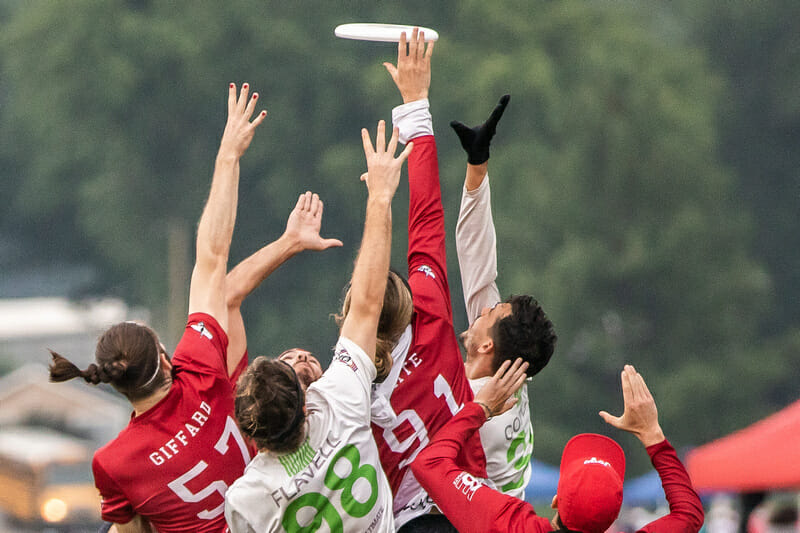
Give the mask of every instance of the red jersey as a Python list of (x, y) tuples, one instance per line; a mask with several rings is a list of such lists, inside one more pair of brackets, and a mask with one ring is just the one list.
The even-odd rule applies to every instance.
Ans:
[[(397, 528), (416, 516), (427, 513), (433, 503), (416, 480), (409, 468), (410, 464), (429, 441), (473, 396), (465, 371), (458, 343), (454, 331), (450, 295), (447, 277), (444, 218), (439, 181), (436, 146), (434, 136), (426, 135), (413, 139), (414, 147), (408, 159), (409, 190), (408, 269), (414, 307), (411, 342), (404, 358), (399, 358), (389, 379), (394, 379), (389, 401), (396, 418), (388, 424), (372, 423), (373, 434), (379, 450), (381, 463), (390, 483), (394, 497), (394, 510)], [(476, 432), (464, 444), (459, 461), (463, 468), (485, 477), (485, 459), (479, 436)]]
[[(455, 464), (454, 460), (463, 442), (481, 426), (486, 418), (481, 406), (471, 403), (440, 432), (433, 443), (421, 453), (414, 465), (414, 470), (421, 482), (453, 525), (461, 532), (544, 533), (554, 531), (550, 520), (537, 515), (534, 509), (529, 503), (491, 489)], [(660, 476), (671, 513), (643, 527), (639, 532), (697, 533), (703, 523), (703, 509), (699, 498), (693, 489), (688, 475), (669, 442), (665, 440), (647, 448), (647, 452)]]
[(229, 379), (226, 363), (227, 336), (214, 318), (201, 312), (189, 316), (187, 327), (173, 357), (173, 383), (168, 395), (157, 404), (139, 416), (132, 416), (128, 426), (114, 439), (95, 453), (92, 466), (96, 485), (102, 497), (102, 519), (124, 524), (138, 514), (148, 519), (157, 530), (163, 532), (219, 532), (225, 529), (224, 496), (227, 489), (241, 474), (252, 456), (234, 421), (234, 382)]

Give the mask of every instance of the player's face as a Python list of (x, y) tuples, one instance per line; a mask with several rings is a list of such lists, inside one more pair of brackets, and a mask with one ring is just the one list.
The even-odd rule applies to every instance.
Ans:
[(496, 322), (511, 314), (512, 308), (511, 303), (498, 303), (493, 306), (483, 308), (479, 317), (470, 325), (469, 329), (460, 335), (460, 339), (467, 353), (468, 358), (472, 354), (489, 338), (491, 330)]
[(322, 370), (321, 365), (315, 356), (306, 350), (298, 349), (290, 349), (281, 354), (278, 359), (287, 363), (293, 367), (304, 390), (312, 383), (322, 377)]

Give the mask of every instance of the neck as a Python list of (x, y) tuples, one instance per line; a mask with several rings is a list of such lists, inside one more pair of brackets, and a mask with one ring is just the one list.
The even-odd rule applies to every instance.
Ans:
[(465, 372), (468, 379), (472, 380), (494, 375), (494, 373), (491, 368), (491, 365), (493, 354), (474, 354), (470, 357), (469, 354), (465, 363)]
[(172, 382), (169, 379), (162, 387), (149, 396), (140, 400), (134, 401), (131, 402), (135, 412), (135, 416), (139, 416), (153, 407), (166, 396), (170, 391)]

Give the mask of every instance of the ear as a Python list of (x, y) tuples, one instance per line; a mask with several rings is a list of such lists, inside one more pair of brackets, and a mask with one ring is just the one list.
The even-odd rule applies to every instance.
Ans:
[(160, 354), (161, 360), (161, 365), (165, 370), (170, 371), (172, 370), (172, 366), (171, 361), (167, 355), (163, 352)]
[(494, 348), (493, 340), (489, 336), (478, 346), (477, 351), (482, 354), (488, 354), (493, 352)]
[(553, 498), (551, 504), (551, 508), (557, 510), (558, 508), (558, 497), (556, 493)]

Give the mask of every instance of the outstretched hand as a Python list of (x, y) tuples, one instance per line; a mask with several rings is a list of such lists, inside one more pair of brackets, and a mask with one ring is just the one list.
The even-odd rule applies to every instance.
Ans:
[(385, 133), (385, 121), (378, 121), (376, 140), (374, 148), (367, 129), (362, 129), (362, 139), (368, 171), (361, 176), (361, 180), (366, 182), (370, 197), (382, 197), (391, 201), (399, 184), (400, 175), (403, 162), (407, 159), (413, 148), (413, 142), (408, 143), (403, 151), (397, 157), (393, 156), (397, 148), (399, 132), (398, 128), (394, 128), (388, 146), (386, 146)]
[(507, 411), (517, 403), (518, 399), (514, 395), (527, 379), (526, 371), (529, 365), (520, 358), (517, 358), (512, 365), (511, 360), (505, 360), (495, 374), (486, 383), (475, 396), (474, 402), (483, 405), (485, 412), (488, 408), (487, 418), (501, 414)]
[(262, 110), (251, 123), (250, 119), (254, 113), (259, 94), (254, 92), (248, 99), (249, 85), (244, 83), (237, 98), (236, 85), (232, 82), (229, 86), (228, 107), (228, 117), (220, 146), (220, 155), (225, 154), (240, 158), (250, 145), (256, 129), (263, 121), (267, 114), (267, 110)]
[(468, 157), (468, 163), (474, 165), (479, 165), (485, 163), (489, 158), (489, 149), (491, 140), (496, 132), (496, 126), (503, 114), (511, 96), (507, 94), (501, 97), (501, 98), (489, 117), (484, 123), (472, 128), (470, 128), (462, 123), (457, 121), (452, 121), (450, 124), (458, 136), (463, 147), (467, 153)]
[(322, 238), (320, 233), (323, 210), (323, 203), (317, 194), (308, 191), (299, 196), (296, 206), (289, 216), (284, 234), (299, 246), (303, 250), (324, 250), (329, 248), (342, 246), (342, 242), (337, 239), (330, 239)]
[(621, 375), (624, 404), (624, 413), (619, 417), (614, 416), (605, 411), (600, 411), (599, 414), (605, 422), (617, 428), (635, 434), (645, 447), (664, 441), (665, 437), (658, 422), (658, 416), (655, 402), (643, 378), (632, 365), (625, 365)]
[(402, 33), (398, 46), (398, 55), (397, 66), (387, 62), (383, 64), (393, 79), (401, 94), (404, 103), (427, 98), (431, 80), (431, 65), (430, 60), (434, 45), (433, 41), (427, 43), (427, 48), (424, 38), (424, 33), (415, 27), (412, 31), (411, 40), (407, 42), (405, 32)]

